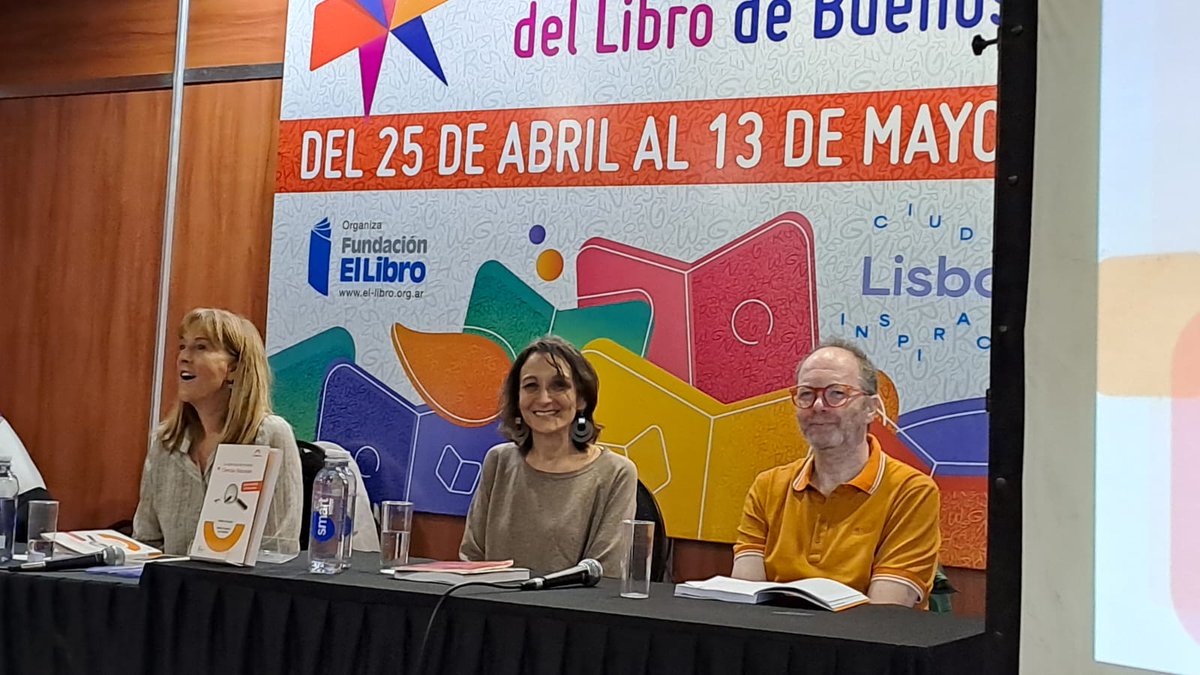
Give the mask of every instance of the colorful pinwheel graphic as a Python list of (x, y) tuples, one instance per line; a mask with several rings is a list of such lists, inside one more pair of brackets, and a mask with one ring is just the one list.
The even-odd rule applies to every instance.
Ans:
[(370, 115), (389, 34), (402, 44), (431, 72), (445, 85), (446, 79), (422, 15), (447, 0), (325, 0), (315, 7), (310, 69), (314, 71), (357, 48), (358, 53), (365, 115)]

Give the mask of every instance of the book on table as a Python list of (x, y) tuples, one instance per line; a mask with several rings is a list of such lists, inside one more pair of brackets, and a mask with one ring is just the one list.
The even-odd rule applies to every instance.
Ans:
[(530, 569), (515, 567), (512, 559), (504, 561), (438, 561), (398, 566), (391, 571), (393, 578), (398, 580), (433, 583), (452, 584), (464, 583), (470, 581), (500, 583), (526, 580), (530, 578)]
[(676, 585), (675, 597), (707, 599), (746, 604), (761, 604), (787, 598), (795, 598), (819, 608), (837, 612), (868, 603), (867, 596), (844, 584), (827, 578), (812, 578), (783, 583), (764, 581), (758, 582), (717, 576), (701, 581), (690, 581)]
[(162, 556), (162, 552), (158, 549), (141, 542), (114, 530), (88, 530), (62, 531), (52, 534), (57, 549), (71, 555), (86, 555), (98, 552), (108, 547), (114, 547), (123, 550), (127, 564), (142, 562)]
[(281, 451), (266, 446), (223, 444), (218, 446), (209, 475), (208, 484), (195, 534), (189, 555), (194, 559), (244, 566), (255, 566), (277, 480), (282, 464)]

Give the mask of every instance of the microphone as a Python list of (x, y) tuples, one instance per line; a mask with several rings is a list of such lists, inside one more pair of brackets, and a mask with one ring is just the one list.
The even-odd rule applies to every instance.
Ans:
[(25, 562), (18, 567), (8, 568), (14, 571), (59, 571), (81, 569), (99, 566), (116, 566), (125, 564), (125, 553), (123, 549), (111, 545), (101, 550), (90, 554), (56, 558), (34, 562)]
[(520, 590), (544, 590), (577, 584), (587, 587), (595, 586), (602, 577), (603, 569), (600, 563), (593, 559), (584, 559), (576, 565), (566, 569), (543, 576), (530, 579), (523, 582), (519, 585)]

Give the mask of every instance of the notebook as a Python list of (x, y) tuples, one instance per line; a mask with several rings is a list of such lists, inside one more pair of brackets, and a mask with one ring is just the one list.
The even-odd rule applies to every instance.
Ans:
[(530, 578), (530, 570), (526, 568), (514, 567), (512, 559), (503, 561), (439, 561), (400, 566), (393, 570), (393, 578), (406, 581), (451, 584), (456, 584), (470, 581), (496, 583), (526, 580)]
[(824, 578), (813, 578), (783, 583), (749, 581), (720, 576), (716, 576), (703, 581), (691, 581), (676, 585), (675, 597), (708, 599), (747, 604), (761, 604), (785, 598), (798, 598), (817, 607), (835, 612), (868, 603), (867, 596), (839, 582)]
[(244, 566), (255, 566), (282, 459), (280, 451), (266, 446), (222, 444), (218, 446), (211, 470), (197, 528), (189, 555), (194, 559)]

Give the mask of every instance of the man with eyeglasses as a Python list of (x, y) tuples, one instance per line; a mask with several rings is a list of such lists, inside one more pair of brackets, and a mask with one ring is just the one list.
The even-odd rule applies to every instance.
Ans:
[(746, 498), (734, 553), (733, 577), (750, 580), (781, 582), (817, 577), (834, 579), (865, 593), (873, 603), (925, 606), (935, 578), (940, 541), (938, 487), (928, 476), (884, 454), (877, 439), (867, 429), (873, 420), (884, 417), (882, 401), (877, 392), (879, 375), (867, 356), (854, 344), (838, 341), (824, 344), (799, 363), (793, 396), (799, 425), (811, 449), (808, 456), (758, 474)]

